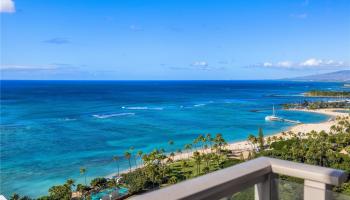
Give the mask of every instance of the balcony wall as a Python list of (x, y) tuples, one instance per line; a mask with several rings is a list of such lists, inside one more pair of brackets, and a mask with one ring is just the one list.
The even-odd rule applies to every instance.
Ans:
[(327, 200), (339, 198), (349, 200), (350, 198), (346, 196), (336, 195), (331, 191), (332, 187), (339, 185), (347, 179), (347, 175), (344, 171), (299, 163), (264, 157), (262, 157), (249, 161), (183, 182), (158, 190), (141, 195), (136, 196), (131, 199), (136, 200), (156, 200), (189, 199), (194, 200), (199, 199), (203, 200), (226, 199), (237, 199), (245, 193), (249, 199), (249, 190), (255, 200), (268, 200), (287, 199), (282, 196), (287, 193), (282, 191), (281, 186), (284, 180), (279, 178), (280, 175), (284, 175), (298, 178), (304, 180), (302, 184), (294, 183), (290, 183), (291, 186), (295, 185), (289, 188), (289, 196), (293, 199), (318, 200)]

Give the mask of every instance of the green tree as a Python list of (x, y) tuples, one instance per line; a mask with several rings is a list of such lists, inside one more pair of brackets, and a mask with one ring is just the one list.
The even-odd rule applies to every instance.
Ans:
[(74, 180), (70, 179), (68, 179), (65, 184), (61, 185), (54, 186), (49, 189), (49, 199), (56, 200), (69, 200), (71, 199), (72, 191), (72, 187), (74, 184)]
[(143, 153), (140, 149), (137, 153), (138, 158), (140, 161), (140, 167), (142, 164), (142, 157)]
[(117, 156), (113, 156), (113, 161), (115, 161), (117, 165), (117, 176), (121, 175), (120, 174), (120, 167), (119, 160), (120, 162), (120, 157), (116, 155)]
[(255, 145), (257, 141), (257, 139), (253, 134), (249, 134), (247, 139), (250, 144), (251, 144), (253, 150), (254, 148), (255, 150)]
[(124, 153), (124, 157), (128, 160), (129, 166), (129, 170), (131, 173), (131, 153), (127, 151)]
[(172, 176), (170, 177), (168, 182), (170, 183), (168, 184), (176, 184), (178, 181), (176, 176)]
[(200, 173), (200, 167), (202, 159), (202, 157), (198, 151), (196, 151), (193, 153), (193, 157), (195, 161), (196, 167), (196, 172), (197, 170), (196, 174), (199, 175)]
[(225, 140), (222, 136), (223, 135), (219, 133), (217, 134), (216, 135), (214, 139), (214, 143), (216, 144), (217, 150), (220, 154), (221, 153), (222, 147), (226, 145), (227, 144)]
[(192, 148), (192, 145), (190, 144), (186, 144), (184, 147), (184, 148), (187, 152), (188, 160), (189, 158), (190, 152)]
[(212, 148), (212, 146), (213, 138), (212, 138), (210, 133), (209, 133), (207, 134), (206, 135), (206, 141), (209, 142), (210, 148), (211, 150)]
[(100, 189), (105, 187), (107, 183), (107, 179), (106, 178), (98, 177), (96, 178), (94, 178), (93, 181), (92, 179), (90, 184), (93, 188), (97, 188)]
[(136, 193), (142, 191), (146, 186), (147, 188), (147, 178), (144, 174), (141, 168), (137, 169), (132, 172), (124, 174), (122, 174), (123, 179), (125, 183), (128, 187), (130, 193)]
[(175, 155), (174, 151), (173, 153), (172, 151), (169, 156), (170, 156), (170, 157), (174, 162)]
[(85, 181), (85, 185), (87, 185), (86, 174), (86, 170), (87, 172), (86, 168), (82, 167), (80, 169), (80, 174), (84, 176)]
[(259, 128), (258, 137), (258, 141), (260, 150), (263, 150), (265, 145), (264, 142), (264, 136), (262, 128)]
[(20, 199), (20, 195), (16, 193), (15, 193), (11, 195), (10, 200), (19, 200)]

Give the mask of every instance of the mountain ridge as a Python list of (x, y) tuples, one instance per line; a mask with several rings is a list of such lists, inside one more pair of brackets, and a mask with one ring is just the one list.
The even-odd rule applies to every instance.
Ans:
[(286, 78), (282, 80), (302, 81), (310, 81), (329, 82), (350, 82), (350, 70), (341, 70), (339, 71), (331, 72), (329, 73), (317, 74), (305, 76), (296, 77), (292, 78)]

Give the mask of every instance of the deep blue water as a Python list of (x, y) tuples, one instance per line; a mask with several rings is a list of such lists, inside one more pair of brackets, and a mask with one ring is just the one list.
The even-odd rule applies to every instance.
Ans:
[[(277, 122), (265, 122), (264, 117), (270, 114), (273, 104), (277, 107), (282, 103), (302, 101), (306, 99), (299, 94), (312, 89), (340, 89), (341, 83), (288, 82), (278, 81), (117, 81), (1, 81), (1, 190), (2, 194), (8, 195), (14, 192), (34, 197), (40, 195), (46, 194), (48, 188), (55, 184), (61, 184), (68, 178), (73, 178), (82, 183), (83, 179), (79, 174), (79, 167), (86, 167), (88, 177), (103, 176), (116, 171), (116, 164), (112, 162), (112, 155), (121, 155), (132, 146), (137, 150), (148, 152), (155, 148), (164, 148), (168, 151), (173, 151), (192, 141), (199, 134), (214, 133), (222, 133), (227, 140), (232, 141), (245, 140), (249, 133), (256, 134), (259, 127), (263, 128), (265, 134), (271, 134), (289, 128), (292, 124)], [(277, 110), (278, 115), (290, 119), (307, 123), (327, 120), (327, 116), (310, 113)], [(170, 147), (166, 144), (170, 140), (174, 140), (176, 144)], [(127, 169), (127, 162), (123, 159), (122, 167)]]

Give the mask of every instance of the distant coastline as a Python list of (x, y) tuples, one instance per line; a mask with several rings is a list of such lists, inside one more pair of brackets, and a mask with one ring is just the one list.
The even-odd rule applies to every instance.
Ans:
[[(332, 126), (336, 124), (335, 117), (341, 117), (348, 116), (348, 113), (336, 112), (342, 110), (346, 111), (346, 109), (319, 109), (315, 110), (303, 109), (287, 109), (291, 111), (296, 111), (316, 113), (325, 115), (330, 117), (324, 121), (319, 123), (315, 123), (297, 124), (291, 127), (284, 131), (281, 131), (271, 134), (265, 136), (265, 142), (268, 138), (277, 137), (288, 138), (289, 136), (285, 134), (286, 132), (301, 133), (308, 133), (312, 131), (318, 131), (316, 132), (324, 131), (329, 132)], [(234, 151), (237, 156), (242, 153), (245, 158), (247, 158), (249, 154), (253, 149), (247, 140), (242, 141), (234, 142), (227, 143), (226, 149)], [(189, 152), (184, 152), (175, 154), (174, 161), (185, 159), (192, 156), (196, 150)], [(117, 176), (117, 173), (113, 173), (108, 175), (104, 178), (111, 178)], [(130, 171), (126, 169), (121, 171), (120, 170), (120, 174), (127, 173)], [(132, 171), (142, 166), (134, 167), (130, 170)], [(212, 151), (208, 149), (203, 152), (209, 153)]]

